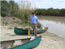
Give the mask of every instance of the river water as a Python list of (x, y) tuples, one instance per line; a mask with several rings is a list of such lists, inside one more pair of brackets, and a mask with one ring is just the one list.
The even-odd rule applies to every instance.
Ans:
[(48, 16), (39, 16), (39, 21), (42, 25), (43, 26), (48, 26), (48, 32), (55, 34), (61, 37), (65, 38), (65, 17), (60, 17)]

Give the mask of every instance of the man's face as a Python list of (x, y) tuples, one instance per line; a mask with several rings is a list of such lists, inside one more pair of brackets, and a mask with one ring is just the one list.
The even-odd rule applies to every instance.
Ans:
[(35, 14), (32, 14), (32, 16), (35, 16)]

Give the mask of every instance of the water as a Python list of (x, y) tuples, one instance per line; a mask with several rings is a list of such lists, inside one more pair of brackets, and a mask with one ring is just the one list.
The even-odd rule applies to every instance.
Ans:
[(61, 37), (65, 38), (65, 17), (49, 17), (51, 16), (44, 17), (46, 16), (42, 17), (42, 16), (38, 19), (41, 19), (39, 21), (42, 25), (43, 26), (48, 26), (48, 32), (55, 34)]

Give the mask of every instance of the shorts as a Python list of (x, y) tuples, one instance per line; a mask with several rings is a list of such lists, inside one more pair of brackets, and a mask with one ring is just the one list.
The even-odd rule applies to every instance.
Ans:
[(37, 29), (37, 25), (36, 24), (32, 24), (32, 28), (35, 29)]

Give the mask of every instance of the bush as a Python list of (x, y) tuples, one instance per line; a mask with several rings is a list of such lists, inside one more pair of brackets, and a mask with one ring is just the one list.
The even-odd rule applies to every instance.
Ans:
[(6, 13), (5, 12), (1, 12), (1, 16), (4, 17), (6, 16)]

